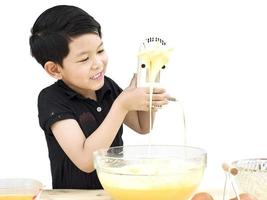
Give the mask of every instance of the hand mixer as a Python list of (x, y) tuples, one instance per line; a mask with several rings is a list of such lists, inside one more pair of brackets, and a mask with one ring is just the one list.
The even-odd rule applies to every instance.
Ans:
[[(160, 80), (162, 72), (166, 69), (169, 59), (171, 53), (173, 49), (168, 47), (167, 43), (159, 37), (148, 37), (141, 42), (139, 49), (138, 57), (137, 80), (137, 87), (150, 87), (150, 118), (151, 120), (152, 96), (152, 92), (154, 87), (159, 87), (161, 84)], [(183, 119), (184, 133), (185, 131), (185, 117), (183, 108), (180, 103), (181, 110), (182, 109)], [(168, 97), (169, 101), (177, 102), (181, 103), (174, 97)], [(150, 121), (150, 131), (152, 126)], [(184, 140), (184, 145), (186, 142), (184, 138)]]
[[(137, 78), (137, 87), (148, 86), (153, 89), (153, 87), (158, 86), (160, 86), (160, 79), (162, 71), (165, 70), (168, 63), (170, 54), (173, 50), (167, 46), (166, 42), (162, 39), (158, 37), (149, 37), (142, 41), (142, 42), (139, 49), (138, 59)], [(173, 97), (169, 97), (168, 100), (171, 101), (178, 101)]]
[(163, 71), (168, 63), (170, 54), (172, 50), (172, 49), (168, 47), (165, 41), (158, 37), (149, 37), (142, 41), (142, 42), (139, 49), (138, 59), (137, 80), (137, 86), (155, 86), (159, 84), (160, 82), (160, 77), (161, 71)]

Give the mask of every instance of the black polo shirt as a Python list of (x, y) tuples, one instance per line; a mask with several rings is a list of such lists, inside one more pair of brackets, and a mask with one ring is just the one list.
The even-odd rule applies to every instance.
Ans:
[[(75, 119), (79, 124), (86, 138), (98, 128), (108, 113), (114, 101), (121, 92), (122, 90), (114, 81), (107, 77), (105, 77), (104, 86), (96, 92), (97, 101), (87, 98), (85, 98), (67, 86), (63, 81), (59, 80), (52, 85), (42, 90), (39, 95), (38, 100), (39, 124), (44, 131), (48, 147), (52, 177), (52, 184), (54, 189), (98, 189), (102, 188), (95, 171), (91, 173), (86, 173), (77, 168), (61, 148), (50, 129), (52, 124), (58, 121), (66, 119)], [(122, 136), (123, 128), (121, 126), (111, 146), (119, 146), (123, 145)]]

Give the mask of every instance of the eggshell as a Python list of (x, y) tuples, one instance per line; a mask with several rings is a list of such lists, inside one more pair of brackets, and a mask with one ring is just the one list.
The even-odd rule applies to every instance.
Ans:
[[(243, 193), (239, 195), (240, 199), (241, 200), (257, 200), (255, 197), (250, 194), (247, 193)], [(237, 200), (236, 196), (235, 198), (231, 199), (232, 200)]]
[(208, 193), (204, 192), (199, 192), (201, 193), (197, 193), (190, 199), (193, 200), (214, 200), (212, 196)]

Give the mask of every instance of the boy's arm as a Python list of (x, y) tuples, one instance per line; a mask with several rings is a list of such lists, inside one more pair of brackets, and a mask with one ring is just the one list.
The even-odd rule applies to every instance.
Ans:
[[(127, 113), (127, 114), (124, 121), (125, 124), (132, 129), (141, 134), (144, 134), (149, 133), (150, 129), (150, 116), (149, 105), (148, 103), (146, 111), (141, 111), (135, 110)], [(155, 106), (162, 106), (168, 104), (167, 95), (165, 94), (165, 90), (161, 88), (154, 88), (153, 90), (152, 101), (152, 105)], [(135, 73), (128, 88), (136, 88), (137, 76)], [(157, 111), (157, 107), (152, 107), (151, 120), (151, 125), (153, 128), (153, 124), (156, 112)], [(149, 87), (147, 91), (148, 102), (149, 102), (150, 92)]]
[[(132, 111), (128, 113), (125, 118), (124, 123), (129, 127), (137, 132), (141, 134), (144, 134), (149, 133), (150, 125), (150, 111)], [(154, 108), (152, 111), (152, 122), (151, 124), (153, 128), (154, 117), (155, 118), (156, 111)]]
[(100, 126), (86, 139), (77, 121), (72, 119), (70, 119), (59, 121), (52, 125), (51, 129), (53, 133), (61, 147), (68, 156), (77, 167), (83, 171), (90, 173), (94, 170), (93, 161), (93, 152), (98, 149), (103, 148), (108, 148), (111, 144), (115, 137), (128, 111), (124, 109), (115, 101), (110, 111)]

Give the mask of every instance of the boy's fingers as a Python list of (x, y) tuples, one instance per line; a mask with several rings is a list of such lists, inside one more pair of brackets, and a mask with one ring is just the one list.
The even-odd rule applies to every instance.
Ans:
[(168, 95), (164, 94), (153, 94), (152, 96), (152, 100), (155, 101), (168, 101)]
[[(152, 101), (162, 101), (169, 102), (168, 97), (169, 99), (169, 95), (165, 93), (160, 93), (162, 94), (152, 94)], [(151, 97), (149, 93), (147, 93), (146, 96), (146, 100), (149, 101), (150, 101), (150, 97)]]
[(168, 104), (168, 101), (153, 101), (153, 103), (152, 104), (156, 107), (161, 107)]
[(137, 75), (135, 72), (131, 80), (129, 87), (135, 88), (137, 85)]
[[(153, 94), (161, 94), (166, 92), (167, 91), (163, 88), (153, 88)], [(150, 94), (150, 88), (148, 87), (145, 88), (147, 94)]]
[(153, 94), (159, 94), (164, 93), (167, 91), (163, 88), (153, 88)]

